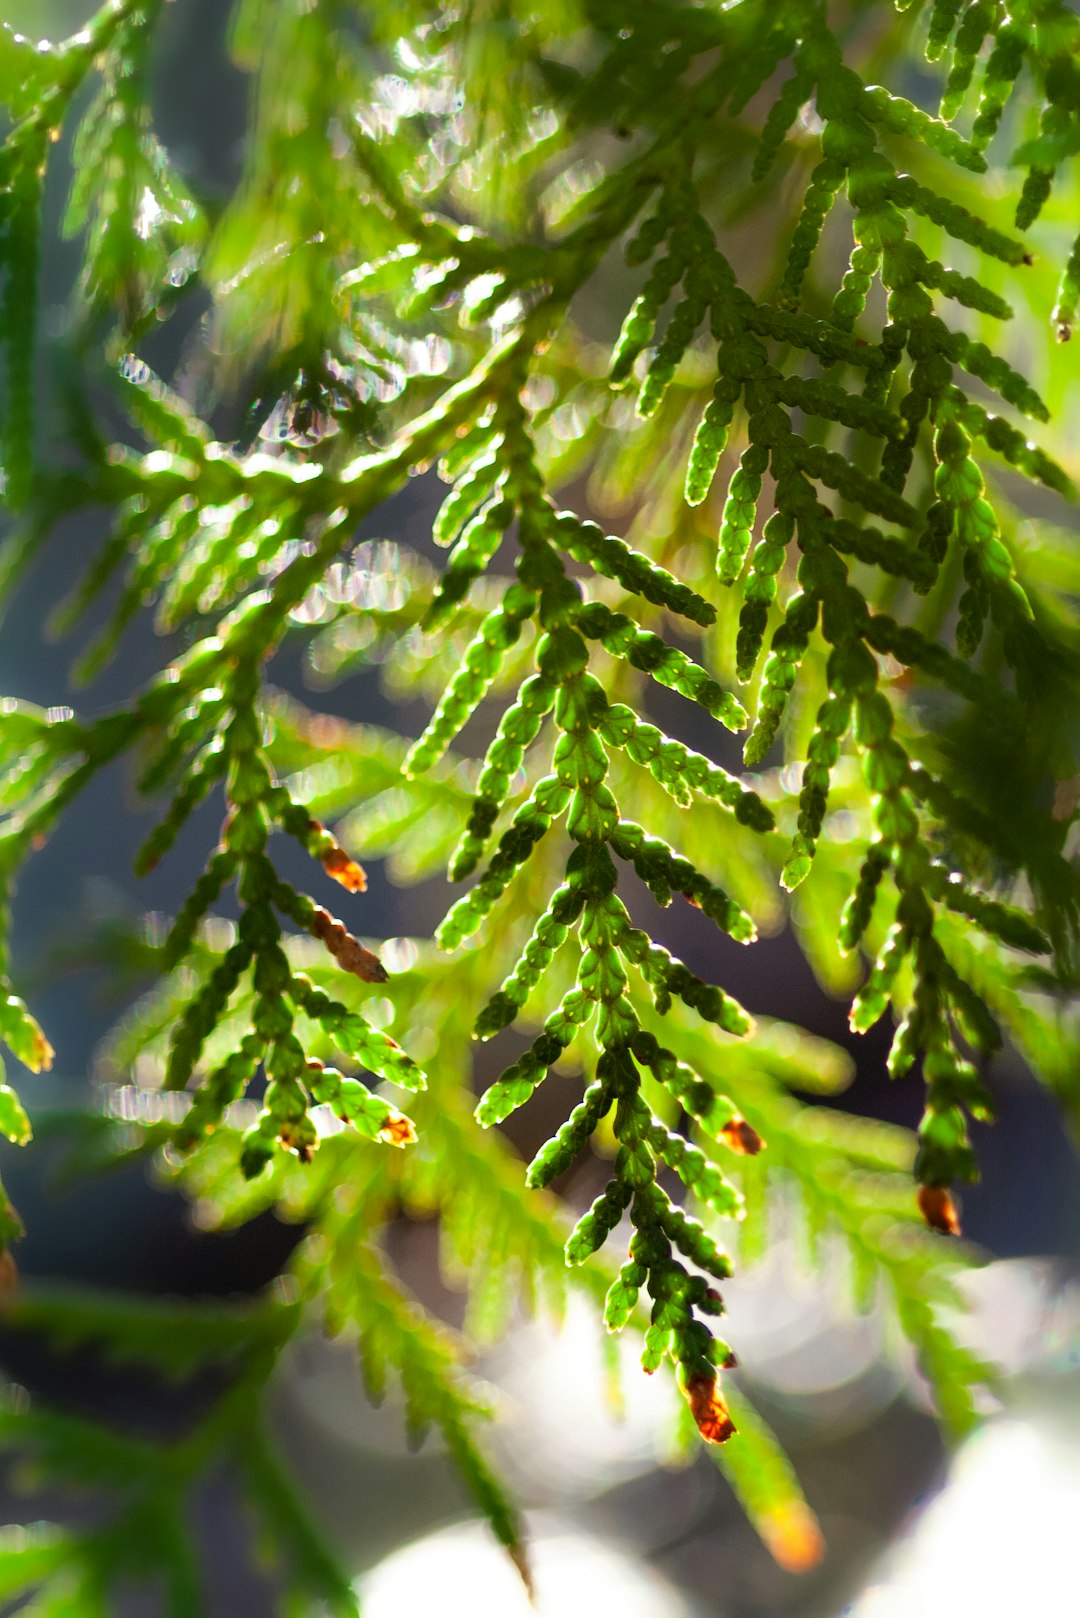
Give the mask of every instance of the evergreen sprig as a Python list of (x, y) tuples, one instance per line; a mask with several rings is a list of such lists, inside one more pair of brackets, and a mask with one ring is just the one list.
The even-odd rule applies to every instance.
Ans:
[[(847, 1247), (864, 1285), (882, 1286), (957, 1430), (992, 1372), (961, 1350), (941, 1317), (955, 1298), (938, 1233), (960, 1231), (953, 1187), (978, 1175), (967, 1126), (993, 1114), (991, 1058), (1008, 1036), (1076, 1117), (1080, 1102), (1058, 1002), (1074, 980), (1080, 893), (1067, 839), (1074, 812), (1075, 568), (1062, 548), (1025, 545), (1010, 498), (1075, 499), (1073, 454), (1053, 430), (1062, 387), (1021, 373), (999, 330), (1024, 305), (1068, 339), (1080, 293), (1080, 240), (1064, 243), (1056, 298), (1026, 237), (1080, 143), (1079, 19), (1053, 0), (924, 7), (913, 30), (942, 79), (937, 110), (873, 82), (862, 14), (874, 5), (885, 44), (912, 31), (881, 1), (627, 8), (572, 0), (483, 11), (372, 5), (362, 31), (333, 0), (239, 0), (230, 47), (255, 88), (251, 139), (236, 195), (204, 210), (156, 134), (148, 73), (163, 8), (154, 0), (110, 0), (78, 35), (52, 46), (0, 30), (0, 342), (4, 500), (14, 520), (1, 582), (9, 595), (58, 520), (99, 504), (116, 512), (111, 534), (53, 619), (69, 630), (104, 596), (112, 609), (80, 672), (94, 675), (143, 611), (185, 648), (123, 706), (85, 717), (5, 699), (0, 716), (0, 877), (5, 907), (18, 870), (103, 766), (137, 755), (139, 791), (166, 805), (136, 864), (150, 870), (208, 799), (223, 808), (221, 837), (162, 939), (138, 947), (163, 980), (111, 1044), (109, 1083), (148, 1073), (178, 1098), (122, 1150), (158, 1150), (219, 1223), (277, 1204), (312, 1226), (294, 1266), (306, 1305), (355, 1338), (373, 1387), (394, 1366), (414, 1428), (436, 1425), (501, 1541), (521, 1560), (518, 1519), (474, 1437), (482, 1403), (459, 1371), (463, 1350), (409, 1299), (378, 1243), (399, 1204), (440, 1213), (448, 1268), (466, 1278), (472, 1336), (504, 1327), (513, 1294), (583, 1288), (611, 1330), (641, 1329), (645, 1370), (669, 1363), (701, 1436), (726, 1448), (722, 1464), (779, 1560), (805, 1567), (821, 1552), (815, 1523), (764, 1423), (720, 1385), (733, 1353), (713, 1331), (731, 1262), (721, 1221), (741, 1220), (740, 1259), (762, 1241), (766, 1184), (777, 1175)], [(728, 994), (654, 937), (650, 906), (682, 899), (740, 944), (782, 920), (777, 877), (818, 974), (850, 996), (855, 1031), (895, 1016), (889, 1073), (921, 1072), (926, 1102), (916, 1142), (802, 1108), (784, 1090), (817, 1088), (836, 1060), (789, 1030), (792, 1056)], [(177, 1611), (196, 1597), (174, 1517), (180, 1479), (232, 1446), (257, 1397), (256, 1376), (143, 1508), (126, 1495), (159, 1464), (146, 1450), (31, 1413), (24, 1432), (61, 1475), (83, 1451), (125, 1498), (114, 1530), (66, 1544), (74, 1572), (55, 1596), (95, 1612), (127, 1567), (116, 1534), (141, 1535), (170, 1570)], [(74, 442), (58, 450), (34, 407), (37, 291), (51, 153), (68, 130), (74, 175), (64, 228), (81, 242)], [(268, 662), (299, 639), (322, 679), (379, 667), (392, 698), (426, 697), (433, 711), (419, 738), (305, 714), (269, 686)], [(363, 942), (366, 877), (358, 855), (404, 883), (445, 868), (465, 889), (426, 946)], [(151, 332), (194, 292), (209, 300), (207, 367), (248, 409), (231, 423), (144, 359)], [(245, 1455), (251, 1496), (293, 1549), (297, 1588), (353, 1610), (260, 1439)], [(401, 542), (355, 546), (356, 526), (433, 463), (447, 490), (432, 524), (438, 567)], [(496, 1130), (556, 1070), (575, 1077), (562, 1122), (523, 1173)], [(75, 1300), (49, 1328), (157, 1354), (156, 1326)], [(48, 1067), (49, 1043), (4, 975), (0, 1035), (23, 1065)], [(59, 1539), (0, 1551), (0, 1587), (16, 1592), (60, 1576)], [(574, 1171), (597, 1139), (610, 1151), (609, 1180), (587, 1210), (543, 1191)], [(502, 1070), (470, 1113), (471, 1043), (510, 1030)], [(292, 838), (321, 869), (307, 894), (280, 876), (274, 836)], [(200, 1317), (173, 1356), (229, 1350), (231, 1327)], [(1024, 174), (1008, 207), (976, 179), (1007, 153)], [(0, 1086), (0, 1131), (22, 1142), (30, 1126), (14, 1088)], [(128, 426), (110, 445), (88, 404), (102, 386)], [(745, 777), (721, 766), (719, 727), (744, 736)], [(770, 250), (753, 263), (732, 222), (750, 214)], [(613, 344), (595, 314), (613, 299), (627, 312)], [(318, 899), (323, 874), (344, 890), (341, 920)], [(1047, 446), (1030, 440), (1010, 412), (1042, 424)], [(4, 1199), (0, 1240), (20, 1230)]]

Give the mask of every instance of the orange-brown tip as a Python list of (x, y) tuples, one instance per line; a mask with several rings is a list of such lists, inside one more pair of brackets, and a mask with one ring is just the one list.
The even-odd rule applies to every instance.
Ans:
[(365, 871), (357, 862), (351, 859), (344, 849), (336, 846), (323, 856), (321, 862), (328, 875), (338, 882), (350, 893), (360, 893), (366, 891), (367, 880)]
[(306, 1139), (296, 1128), (289, 1124), (285, 1124), (279, 1132), (278, 1139), (285, 1148), (293, 1152), (301, 1163), (308, 1164), (312, 1162), (314, 1157), (314, 1147), (310, 1140)]
[(523, 1583), (531, 1605), (536, 1606), (536, 1590), (529, 1558), (527, 1544), (523, 1541), (519, 1540), (507, 1547), (509, 1556)]
[(755, 1129), (740, 1114), (735, 1114), (722, 1126), (719, 1132), (727, 1147), (738, 1155), (756, 1155), (765, 1147), (765, 1142)]
[(17, 1265), (9, 1248), (5, 1247), (0, 1250), (0, 1304), (9, 1299), (17, 1289), (19, 1280)]
[(955, 1201), (946, 1187), (921, 1185), (918, 1189), (917, 1200), (920, 1211), (928, 1227), (941, 1233), (953, 1236), (960, 1236), (961, 1230), (958, 1211)]
[(40, 1029), (35, 1029), (32, 1039), (31, 1050), (27, 1060), (27, 1064), (33, 1072), (47, 1071), (51, 1069), (55, 1055), (54, 1049), (49, 1041)]
[(717, 1377), (698, 1373), (688, 1378), (684, 1391), (694, 1419), (701, 1435), (706, 1442), (722, 1444), (735, 1434), (736, 1429), (720, 1390)]
[(349, 935), (341, 948), (335, 952), (340, 966), (367, 983), (380, 983), (386, 981), (388, 974), (376, 955), (368, 950)]
[(378, 1133), (378, 1137), (381, 1142), (398, 1148), (414, 1143), (417, 1137), (415, 1128), (411, 1120), (403, 1114), (389, 1113)]

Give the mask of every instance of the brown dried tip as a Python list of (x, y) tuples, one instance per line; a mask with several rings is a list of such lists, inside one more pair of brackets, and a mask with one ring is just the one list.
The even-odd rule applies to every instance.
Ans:
[(321, 862), (328, 875), (338, 882), (350, 893), (360, 893), (366, 891), (367, 880), (365, 871), (357, 862), (351, 859), (343, 848), (337, 845), (322, 857)]
[(365, 982), (372, 983), (386, 982), (388, 975), (377, 956), (368, 950), (322, 907), (315, 907), (310, 925), (311, 933), (321, 941), (343, 969), (352, 973)]
[(955, 1236), (961, 1236), (961, 1229), (957, 1207), (948, 1189), (944, 1187), (923, 1185), (918, 1188), (917, 1197), (918, 1206), (925, 1222), (932, 1229), (944, 1234)]
[(719, 1134), (729, 1149), (738, 1155), (757, 1155), (766, 1144), (756, 1130), (740, 1114), (735, 1114), (721, 1127)]
[(388, 974), (376, 955), (364, 947), (352, 935), (347, 935), (345, 943), (336, 954), (340, 965), (363, 981), (370, 983), (381, 983), (387, 980)]
[(524, 1585), (530, 1604), (536, 1606), (536, 1589), (528, 1552), (528, 1548), (524, 1541), (518, 1540), (507, 1547), (508, 1554)]
[(415, 1142), (417, 1138), (415, 1128), (411, 1120), (403, 1114), (389, 1113), (378, 1132), (378, 1138), (382, 1143), (400, 1148)]
[(720, 1392), (718, 1379), (714, 1376), (695, 1374), (688, 1379), (684, 1392), (699, 1431), (706, 1442), (722, 1444), (735, 1434), (736, 1429), (724, 1400)]
[(49, 1041), (41, 1030), (37, 1029), (33, 1035), (30, 1053), (26, 1060), (26, 1065), (34, 1072), (49, 1071), (52, 1066), (55, 1054), (54, 1050)]
[(803, 1501), (795, 1500), (762, 1517), (757, 1525), (764, 1543), (776, 1562), (787, 1571), (797, 1573), (809, 1571), (821, 1562), (825, 1548), (823, 1537), (815, 1515)]
[(18, 1287), (19, 1279), (17, 1266), (9, 1248), (5, 1247), (0, 1250), (0, 1305), (9, 1300)]
[(301, 1163), (307, 1164), (313, 1161), (314, 1155), (314, 1147), (310, 1140), (301, 1134), (299, 1130), (286, 1123), (278, 1133), (278, 1141), (287, 1149), (293, 1151)]

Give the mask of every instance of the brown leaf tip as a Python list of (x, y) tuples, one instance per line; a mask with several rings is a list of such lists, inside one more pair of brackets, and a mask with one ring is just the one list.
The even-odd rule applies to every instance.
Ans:
[(367, 890), (367, 878), (364, 869), (339, 846), (337, 844), (321, 857), (322, 866), (328, 875), (338, 882), (350, 893), (361, 893)]
[(718, 1377), (697, 1372), (687, 1379), (684, 1392), (700, 1434), (706, 1442), (722, 1444), (735, 1434), (736, 1428), (720, 1391)]
[(55, 1051), (43, 1032), (39, 1029), (34, 1032), (32, 1043), (31, 1056), (27, 1064), (33, 1072), (49, 1071), (52, 1067), (55, 1055)]
[(342, 968), (368, 983), (381, 983), (387, 980), (388, 974), (376, 955), (367, 949), (321, 906), (315, 906), (309, 927), (314, 936), (319, 939), (336, 959)]
[(285, 1148), (293, 1152), (301, 1163), (308, 1164), (314, 1160), (314, 1145), (301, 1124), (285, 1123), (278, 1133), (278, 1139)]
[(417, 1138), (415, 1127), (412, 1121), (406, 1115), (390, 1112), (387, 1116), (378, 1132), (379, 1142), (401, 1148), (415, 1142)]
[(754, 1128), (741, 1115), (736, 1113), (721, 1127), (719, 1134), (729, 1149), (738, 1155), (756, 1155), (762, 1150), (766, 1143)]
[(506, 1547), (509, 1557), (521, 1579), (528, 1597), (531, 1604), (535, 1605), (536, 1597), (536, 1590), (527, 1545), (523, 1540), (518, 1540)]
[(0, 1305), (9, 1300), (18, 1288), (19, 1280), (17, 1265), (10, 1249), (6, 1247), (0, 1248)]
[(961, 1228), (957, 1206), (948, 1189), (944, 1187), (921, 1185), (917, 1193), (918, 1206), (924, 1220), (928, 1227), (943, 1234), (954, 1236), (961, 1236)]

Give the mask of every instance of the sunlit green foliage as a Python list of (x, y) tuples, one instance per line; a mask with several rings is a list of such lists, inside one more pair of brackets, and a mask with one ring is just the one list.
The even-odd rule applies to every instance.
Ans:
[[(6, 888), (95, 772), (126, 753), (164, 812), (136, 863), (154, 866), (208, 795), (227, 807), (220, 843), (166, 933), (143, 950), (163, 978), (105, 1053), (105, 1082), (176, 1093), (151, 1124), (101, 1134), (105, 1151), (159, 1150), (210, 1221), (233, 1223), (271, 1205), (311, 1224), (293, 1268), (304, 1307), (355, 1338), (372, 1388), (397, 1371), (412, 1427), (436, 1426), (500, 1539), (519, 1555), (517, 1519), (473, 1434), (482, 1403), (456, 1369), (461, 1349), (403, 1293), (378, 1235), (401, 1208), (440, 1215), (447, 1269), (468, 1288), (467, 1340), (499, 1332), (513, 1307), (584, 1288), (610, 1331), (642, 1329), (645, 1370), (667, 1363), (764, 1539), (787, 1566), (814, 1560), (818, 1533), (785, 1460), (741, 1391), (724, 1403), (719, 1282), (766, 1242), (767, 1188), (783, 1184), (850, 1247), (859, 1296), (885, 1295), (956, 1431), (993, 1377), (945, 1329), (957, 1251), (923, 1228), (956, 1231), (952, 1185), (978, 1176), (967, 1122), (993, 1115), (988, 1060), (1008, 1037), (1077, 1118), (1076, 1036), (1061, 1008), (1073, 983), (1080, 888), (1067, 841), (1075, 809), (1076, 561), (1065, 532), (1076, 453), (1052, 426), (1070, 404), (1063, 368), (1029, 334), (1069, 337), (1080, 289), (1069, 161), (1080, 151), (1080, 20), (1059, 0), (891, 8), (883, 2), (620, 6), (593, 0), (437, 8), (345, 0), (241, 0), (231, 46), (253, 83), (253, 128), (238, 192), (208, 220), (155, 135), (147, 82), (158, 0), (112, 0), (66, 45), (0, 35), (0, 274), (8, 592), (59, 516), (99, 504), (116, 510), (112, 535), (57, 616), (66, 628), (107, 588), (117, 605), (80, 667), (93, 675), (143, 610), (172, 638), (167, 667), (122, 708), (90, 719), (7, 701), (0, 719), (0, 868)], [(784, 1025), (766, 1025), (664, 948), (642, 884), (661, 907), (684, 899), (741, 945), (791, 913), (816, 972), (850, 1000), (854, 1030), (895, 1016), (890, 1074), (922, 1073), (927, 1099), (917, 1139), (798, 1104), (788, 1092), (835, 1087), (838, 1055)], [(106, 444), (83, 411), (74, 442), (57, 446), (34, 420), (34, 334), (41, 193), (54, 137), (75, 124), (67, 225), (84, 243), (76, 311), (88, 397), (107, 389), (131, 425), (126, 443)], [(299, 639), (323, 681), (378, 667), (390, 697), (427, 699), (433, 713), (418, 739), (308, 714), (272, 689), (274, 653)], [(249, 413), (217, 431), (140, 357), (149, 332), (196, 288), (210, 298), (206, 367)], [(467, 887), (427, 941), (373, 942), (360, 857), (404, 885), (446, 870)], [(2, 1591), (76, 1577), (80, 1611), (103, 1610), (121, 1529), (81, 1541), (63, 1574), (54, 1540), (12, 1543), (0, 1561)], [(356, 544), (356, 525), (432, 464), (448, 489), (432, 527), (445, 564), (401, 543)], [(252, 1494), (295, 1545), (297, 1591), (349, 1604), (263, 1451), (250, 1451)], [(525, 1169), (496, 1130), (555, 1070), (568, 1093), (563, 1124)], [(698, 709), (694, 738), (746, 731), (743, 778), (653, 723), (656, 685)], [(342, 922), (277, 872), (271, 835), (293, 837), (344, 889)], [(49, 1047), (5, 979), (0, 1032), (18, 1060), (46, 1067)], [(611, 1168), (591, 1208), (546, 1192), (593, 1144)], [(501, 1071), (472, 1110), (472, 1044), (514, 1026)], [(12, 1411), (59, 1472), (79, 1462), (80, 1436)], [(86, 1306), (87, 1328), (158, 1355), (145, 1330)], [(943, 65), (940, 111), (924, 107), (917, 53)], [(0, 1129), (20, 1141), (29, 1129), (13, 1090), (2, 1089)], [(173, 1497), (157, 1496), (142, 1540), (175, 1532)], [(160, 1541), (180, 1612), (191, 1570)], [(86, 1453), (141, 1477), (98, 1433)], [(1047, 425), (1044, 448), (992, 405)], [(235, 1440), (226, 1400), (212, 1445)], [(1003, 326), (1023, 307), (1023, 355)], [(240, 920), (213, 916), (232, 891)]]

